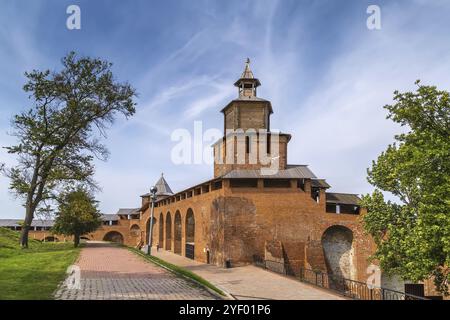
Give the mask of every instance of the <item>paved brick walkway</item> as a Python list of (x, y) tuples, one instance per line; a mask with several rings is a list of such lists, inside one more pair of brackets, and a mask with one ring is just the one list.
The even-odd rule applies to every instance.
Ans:
[(55, 299), (70, 300), (108, 300), (113, 299), (122, 300), (133, 299), (144, 300), (153, 299), (164, 300), (193, 299), (198, 300), (217, 298), (203, 288), (192, 283), (185, 279), (176, 276), (166, 270), (147, 261), (126, 249), (103, 243), (88, 243), (86, 248), (82, 249), (76, 265), (81, 268), (81, 278), (79, 288), (68, 288), (66, 283), (61, 285), (55, 294)]
[(228, 269), (201, 263), (164, 250), (152, 250), (152, 254), (170, 263), (181, 266), (197, 274), (215, 285), (231, 294), (237, 299), (264, 299), (287, 300), (341, 300), (346, 298), (301, 282), (251, 265), (242, 267), (236, 267)]

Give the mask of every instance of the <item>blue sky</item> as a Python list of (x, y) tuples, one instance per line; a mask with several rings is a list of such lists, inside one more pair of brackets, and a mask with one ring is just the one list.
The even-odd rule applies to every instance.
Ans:
[[(221, 109), (237, 94), (233, 84), (243, 70), (245, 58), (250, 57), (253, 71), (263, 84), (257, 95), (272, 101), (274, 112), (271, 123), (273, 128), (293, 134), (288, 153), (289, 163), (306, 164), (321, 178), (326, 178), (336, 192), (366, 193), (373, 189), (366, 181), (366, 169), (401, 129), (384, 118), (386, 114), (382, 106), (391, 102), (393, 90), (413, 90), (415, 79), (449, 90), (450, 63), (450, 2), (444, 0), (364, 1), (335, 0), (223, 1), (176, 0), (164, 1), (30, 1), (0, 0), (0, 146), (13, 144), (15, 139), (7, 134), (12, 116), (31, 104), (22, 90), (25, 70), (59, 68), (60, 58), (73, 49), (79, 54), (104, 58), (114, 63), (113, 69), (118, 79), (130, 82), (139, 92), (136, 116), (127, 121), (119, 119), (109, 131), (106, 143), (111, 153), (108, 163), (97, 162), (96, 178), (103, 190), (97, 195), (104, 213), (114, 213), (120, 207), (137, 207), (140, 203), (139, 195), (145, 193), (163, 171), (174, 192), (212, 177), (212, 167), (208, 165), (174, 165), (169, 154), (176, 143), (170, 140), (171, 133), (179, 127), (193, 131), (194, 120), (202, 120), (204, 129), (223, 127)], [(0, 218), (22, 218), (24, 213), (20, 203), (8, 192), (8, 179), (0, 177)], [(71, 3), (81, 7), (81, 30), (67, 30), (66, 25), (66, 9)], [(370, 30), (366, 28), (367, 8), (371, 3), (381, 7), (381, 30)], [(0, 161), (10, 165), (14, 164), (14, 158), (1, 149)]]

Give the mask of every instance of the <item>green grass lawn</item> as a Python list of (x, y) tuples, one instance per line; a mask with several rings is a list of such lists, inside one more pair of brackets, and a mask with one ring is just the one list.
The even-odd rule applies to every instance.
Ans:
[(73, 248), (73, 243), (44, 243), (34, 240), (29, 240), (29, 249), (21, 249), (19, 245), (19, 233), (5, 228), (0, 228), (0, 300), (11, 299), (51, 299), (54, 291), (62, 280), (64, 280), (66, 271), (68, 267), (75, 262), (79, 254), (80, 249)]

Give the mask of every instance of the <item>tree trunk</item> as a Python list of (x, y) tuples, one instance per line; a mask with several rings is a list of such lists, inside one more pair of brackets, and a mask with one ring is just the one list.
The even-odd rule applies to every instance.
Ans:
[(80, 242), (80, 236), (79, 234), (75, 234), (74, 237), (74, 247), (78, 247)]
[(33, 218), (33, 213), (31, 208), (27, 206), (26, 210), (26, 214), (23, 226), (22, 225), (22, 230), (20, 240), (20, 244), (22, 248), (28, 248), (29, 231), (31, 227), (31, 225)]
[(20, 240), (20, 244), (22, 248), (28, 248), (28, 239), (29, 231), (30, 227), (24, 225), (22, 228)]

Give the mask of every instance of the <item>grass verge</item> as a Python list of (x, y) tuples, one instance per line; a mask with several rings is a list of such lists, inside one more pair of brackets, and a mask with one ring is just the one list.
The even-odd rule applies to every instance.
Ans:
[(72, 243), (55, 243), (49, 242), (43, 243), (39, 241), (29, 239), (29, 249), (21, 249), (19, 245), (19, 233), (5, 228), (0, 228), (0, 300), (41, 300), (52, 299), (52, 295), (60, 282), (64, 280), (67, 268), (76, 261), (81, 248), (74, 248)]
[(196, 274), (186, 269), (176, 265), (174, 265), (168, 262), (154, 256), (149, 256), (138, 250), (134, 248), (128, 247), (128, 249), (144, 258), (145, 259), (163, 267), (175, 274), (192, 280), (196, 283), (208, 288), (212, 290), (217, 293), (223, 297), (226, 297), (226, 294), (221, 290), (212, 284), (208, 281)]

